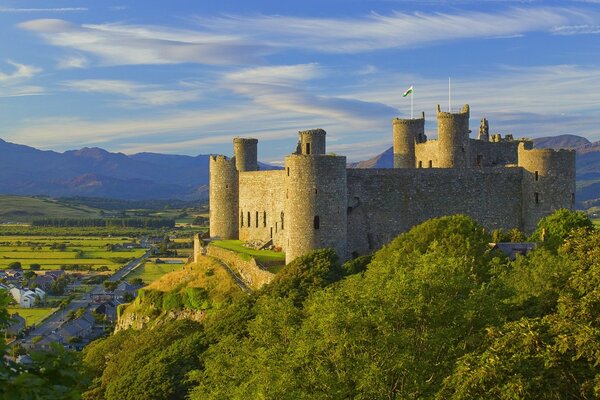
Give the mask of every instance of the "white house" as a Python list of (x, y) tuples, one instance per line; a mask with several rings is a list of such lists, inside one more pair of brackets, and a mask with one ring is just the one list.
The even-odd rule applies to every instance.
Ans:
[(9, 290), (11, 294), (15, 300), (20, 306), (25, 308), (29, 308), (33, 307), (38, 299), (42, 302), (45, 300), (46, 294), (42, 289), (38, 288), (31, 290), (25, 288), (13, 287)]

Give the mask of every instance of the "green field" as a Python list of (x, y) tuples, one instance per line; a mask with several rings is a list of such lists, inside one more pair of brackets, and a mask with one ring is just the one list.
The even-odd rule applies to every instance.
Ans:
[(59, 202), (60, 201), (44, 198), (40, 198), (0, 195), (0, 222), (30, 222), (36, 218), (51, 217), (82, 218), (99, 217), (99, 210), (87, 206), (71, 205)]
[(242, 254), (246, 254), (251, 256), (255, 258), (258, 262), (262, 263), (285, 262), (285, 253), (281, 252), (277, 252), (269, 250), (256, 250), (244, 247), (242, 242), (238, 240), (220, 240), (216, 241), (212, 241), (211, 244), (219, 247), (237, 252)]
[[(107, 246), (132, 241), (125, 237), (114, 238), (92, 237), (81, 238), (71, 237), (48, 237), (38, 236), (34, 237), (22, 236), (0, 236), (0, 269), (6, 269), (10, 263), (17, 261), (21, 263), (23, 269), (29, 269), (31, 264), (40, 264), (42, 270), (50, 270), (59, 269), (64, 265), (87, 265), (96, 267), (106, 266), (111, 270), (116, 270), (130, 259), (137, 258), (145, 253), (145, 249), (127, 249), (111, 251), (107, 250)], [(64, 244), (64, 250), (52, 249), (58, 244)]]
[(125, 277), (129, 280), (137, 278), (141, 278), (145, 284), (149, 284), (157, 280), (164, 275), (168, 273), (176, 271), (181, 270), (184, 264), (157, 264), (153, 262), (148, 261), (141, 266), (137, 268), (131, 273)]
[(51, 314), (57, 309), (53, 308), (28, 308), (12, 307), (8, 307), (8, 311), (10, 315), (17, 313), (21, 316), (25, 318), (27, 327), (32, 325), (37, 324)]
[(600, 218), (596, 218), (598, 219), (592, 219), (592, 223), (593, 222), (595, 226), (600, 228)]

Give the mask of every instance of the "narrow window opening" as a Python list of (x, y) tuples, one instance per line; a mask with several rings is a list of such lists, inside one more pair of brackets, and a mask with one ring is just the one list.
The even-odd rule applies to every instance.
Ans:
[(311, 153), (310, 143), (306, 143), (306, 154), (308, 155), (312, 154)]
[(267, 225), (267, 216), (266, 211), (263, 211), (263, 227), (266, 227)]
[(432, 168), (433, 167), (433, 163), (432, 160), (429, 160), (429, 165), (428, 163), (429, 168)]
[(243, 211), (240, 210), (240, 227), (243, 227), (244, 226)]
[(287, 176), (290, 176), (290, 169), (291, 168), (287, 167)]
[(255, 216), (255, 225), (258, 229), (259, 225), (259, 213), (260, 212), (256, 211)]
[(251, 218), (250, 214), (251, 215), (249, 211), (247, 213), (247, 226), (250, 227), (251, 227)]
[(314, 219), (313, 223), (314, 227), (314, 229), (320, 229), (320, 220), (319, 216), (315, 216)]
[(272, 240), (273, 236), (273, 227), (271, 227), (270, 230), (270, 237)]
[(228, 188), (228, 185), (226, 183), (226, 188)]
[(280, 216), (281, 218), (281, 229), (284, 230), (284, 214), (282, 211)]
[(534, 194), (535, 199), (535, 203), (538, 204), (539, 204), (539, 194), (540, 193), (536, 192)]
[(275, 231), (277, 234), (278, 230), (278, 224), (276, 221), (275, 227)]
[(481, 155), (477, 155), (476, 164), (479, 168), (480, 167), (482, 166), (483, 156)]
[(315, 195), (316, 194), (318, 193), (318, 189), (316, 187), (314, 190)]
[(349, 206), (348, 208), (347, 206), (347, 214), (350, 214), (352, 212), (353, 208), (354, 207)]
[(422, 163), (423, 165), (422, 161), (419, 161), (418, 164), (418, 168), (422, 168)]
[(539, 179), (539, 171), (535, 171), (535, 181), (538, 181)]

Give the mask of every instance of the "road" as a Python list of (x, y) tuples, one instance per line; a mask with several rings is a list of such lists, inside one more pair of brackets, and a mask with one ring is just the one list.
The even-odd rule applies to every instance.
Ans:
[[(67, 306), (53, 313), (34, 329), (29, 332), (24, 338), (12, 343), (19, 343), (29, 342), (33, 337), (40, 336), (45, 336), (54, 331), (58, 330), (70, 313), (82, 308), (90, 306), (90, 296), (96, 293), (104, 293), (104, 284), (102, 283), (93, 287), (92, 290), (71, 301)], [(117, 271), (106, 280), (115, 282), (124, 277), (140, 265), (151, 253), (151, 248), (144, 255), (130, 262)]]

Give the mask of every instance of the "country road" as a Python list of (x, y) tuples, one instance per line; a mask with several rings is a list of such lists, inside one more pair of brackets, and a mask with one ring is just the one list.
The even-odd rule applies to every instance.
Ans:
[[(45, 336), (59, 329), (62, 324), (69, 313), (78, 309), (88, 307), (90, 303), (91, 296), (96, 293), (104, 293), (104, 282), (93, 287), (91, 291), (80, 295), (78, 298), (74, 299), (65, 307), (56, 311), (48, 317), (41, 323), (32, 330), (23, 338), (12, 343), (23, 343), (30, 342), (33, 337), (40, 336)], [(144, 255), (130, 262), (117, 271), (106, 280), (115, 282), (124, 277), (140, 265), (151, 253), (151, 248)]]

